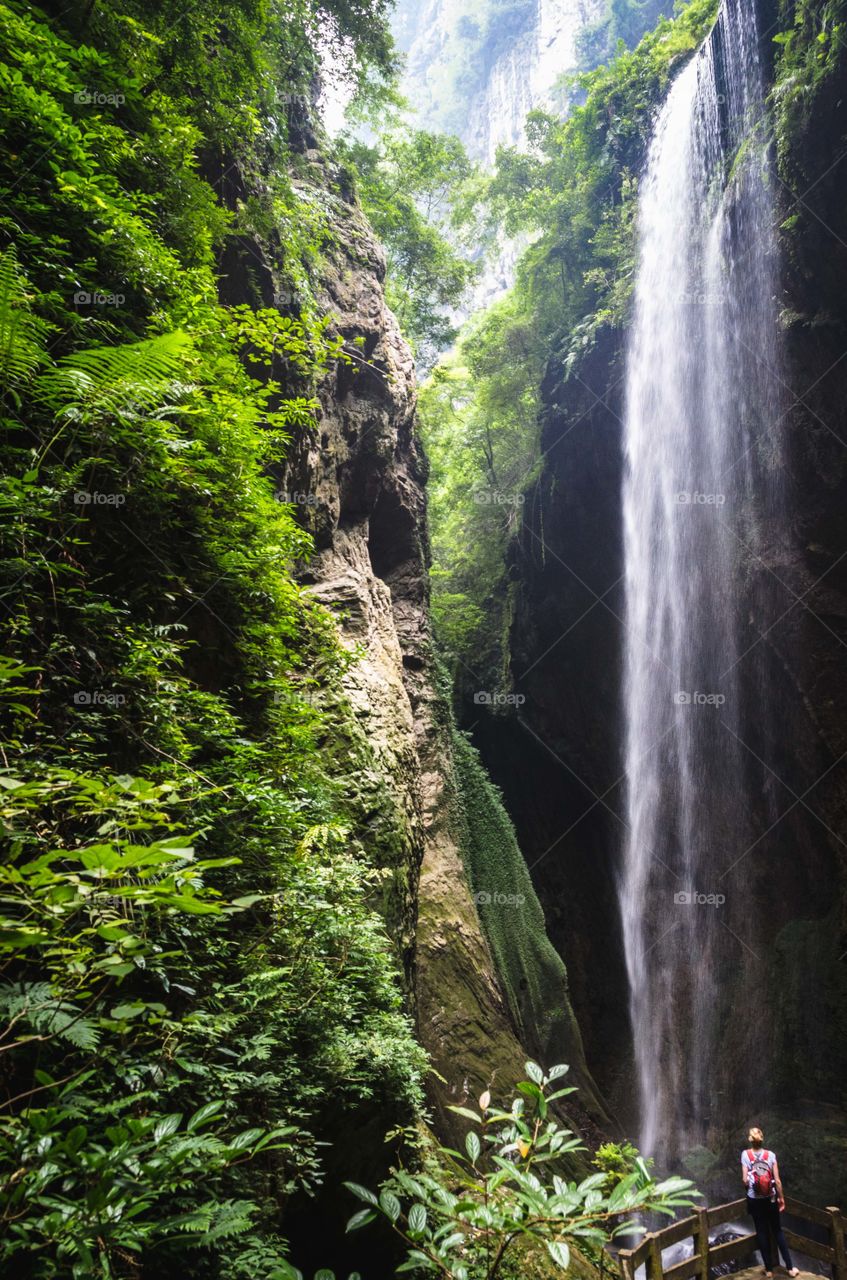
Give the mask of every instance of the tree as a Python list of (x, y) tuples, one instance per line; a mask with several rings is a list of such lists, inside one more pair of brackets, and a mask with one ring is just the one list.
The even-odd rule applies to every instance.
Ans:
[(469, 255), (469, 229), (477, 225), (474, 195), (480, 181), (458, 138), (411, 128), (397, 118), (374, 142), (354, 141), (339, 145), (358, 177), (358, 190), (365, 212), (386, 250), (387, 266), (386, 296), (423, 368), (429, 368), (458, 333), (450, 309), (460, 305), (479, 268)]

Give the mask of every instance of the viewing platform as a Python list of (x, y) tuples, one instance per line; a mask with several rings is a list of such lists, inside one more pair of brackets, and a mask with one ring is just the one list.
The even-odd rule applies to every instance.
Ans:
[[(747, 1213), (746, 1199), (742, 1198), (713, 1208), (704, 1208), (657, 1231), (646, 1234), (634, 1249), (621, 1249), (618, 1258), (624, 1280), (637, 1280), (636, 1274), (643, 1265), (648, 1280), (715, 1280), (715, 1269), (729, 1263), (738, 1263), (756, 1253), (756, 1265), (732, 1270), (732, 1274), (743, 1280), (758, 1280), (764, 1273), (758, 1257), (756, 1236)], [(820, 1209), (787, 1196), (782, 1221), (785, 1237), (803, 1280), (813, 1276), (830, 1275), (833, 1280), (847, 1280), (847, 1249), (845, 1245), (845, 1219), (838, 1207)], [(744, 1223), (748, 1231), (729, 1240), (711, 1243), (722, 1225)], [(665, 1250), (693, 1241), (692, 1255), (668, 1264), (662, 1259)], [(804, 1269), (803, 1262), (823, 1264), (813, 1272)], [(781, 1264), (773, 1268), (775, 1276), (787, 1274)], [(772, 1240), (773, 1258), (777, 1259), (776, 1244)]]

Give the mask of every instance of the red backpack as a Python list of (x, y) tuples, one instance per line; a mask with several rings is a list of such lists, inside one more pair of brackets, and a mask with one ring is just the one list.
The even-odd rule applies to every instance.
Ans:
[(771, 1162), (771, 1153), (764, 1149), (757, 1152), (752, 1148), (746, 1152), (749, 1163), (749, 1182), (753, 1196), (757, 1198), (773, 1198), (775, 1186)]

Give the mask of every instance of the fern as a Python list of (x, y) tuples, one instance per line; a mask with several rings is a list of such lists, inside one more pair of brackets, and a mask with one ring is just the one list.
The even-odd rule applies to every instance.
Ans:
[(229, 1200), (215, 1203), (210, 1225), (202, 1239), (202, 1243), (204, 1247), (224, 1238), (242, 1234), (252, 1227), (252, 1218), (256, 1211), (256, 1205), (246, 1200)]
[(177, 1232), (187, 1237), (185, 1243), (206, 1247), (219, 1240), (245, 1233), (251, 1229), (253, 1217), (257, 1211), (256, 1204), (247, 1200), (226, 1200), (222, 1201), (210, 1201), (188, 1213), (172, 1219), (167, 1223), (169, 1232)]
[(55, 367), (40, 377), (38, 387), (41, 396), (58, 416), (77, 420), (92, 410), (107, 415), (138, 409), (150, 411), (160, 407), (163, 401), (184, 395), (188, 388), (184, 380), (188, 357), (193, 348), (191, 338), (184, 332), (177, 331), (134, 343), (108, 347), (98, 347), (76, 352), (61, 359)]
[(24, 381), (32, 375), (44, 359), (44, 344), (48, 328), (45, 322), (33, 315), (29, 307), (25, 278), (18, 263), (14, 246), (10, 246), (0, 254), (0, 383), (7, 388)]
[[(0, 987), (0, 1015), (10, 1027), (30, 1029), (30, 1033), (42, 1038), (58, 1037), (83, 1050), (95, 1050), (101, 1036), (98, 1028), (91, 1020), (81, 1016), (76, 1006), (55, 996), (49, 983), (38, 982), (17, 986), (8, 983)], [(18, 1035), (25, 1039), (29, 1035)]]

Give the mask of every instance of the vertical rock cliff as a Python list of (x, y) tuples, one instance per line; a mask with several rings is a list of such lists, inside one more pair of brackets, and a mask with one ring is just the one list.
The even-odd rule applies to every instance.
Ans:
[(461, 138), (472, 157), (485, 165), (492, 165), (498, 145), (518, 145), (524, 138), (525, 117), (531, 109), (551, 106), (553, 89), (557, 79), (577, 65), (577, 38), (583, 27), (598, 20), (606, 9), (603, 0), (534, 0), (530, 3), (498, 3), (494, 0), (460, 8), (435, 0), (419, 5), (401, 0), (395, 11), (394, 32), (399, 46), (408, 56), (403, 86), (412, 106), (429, 127), (455, 133)]
[[(794, 14), (796, 35), (789, 56), (767, 69), (780, 265), (777, 296), (785, 418), (754, 443), (763, 466), (781, 466), (789, 497), (786, 521), (764, 502), (745, 514), (757, 529), (756, 555), (739, 545), (734, 581), (743, 603), (746, 647), (742, 714), (749, 731), (740, 785), (751, 794), (759, 840), (747, 859), (745, 895), (757, 941), (744, 983), (729, 981), (724, 994), (759, 1031), (756, 1078), (751, 1081), (747, 1035), (727, 1030), (721, 1067), (738, 1084), (723, 1093), (697, 1171), (729, 1167), (734, 1132), (750, 1122), (751, 1088), (774, 1145), (790, 1154), (792, 1176), (805, 1199), (834, 1203), (844, 1192), (842, 1153), (847, 1136), (847, 1097), (844, 1092), (847, 913), (844, 740), (847, 688), (843, 672), (847, 619), (844, 395), (847, 316), (845, 309), (845, 51), (831, 36), (819, 6)], [(622, 384), (626, 335), (601, 328), (592, 349), (573, 367), (553, 359), (544, 382), (541, 429), (544, 469), (526, 496), (523, 527), (511, 549), (513, 617), (508, 648), (512, 679), (527, 699), (517, 718), (486, 717), (474, 732), (486, 762), (503, 789), (545, 910), (552, 938), (566, 960), (590, 1066), (629, 1124), (626, 988), (616, 890), (623, 839), (620, 684), (623, 618), (621, 575)], [(786, 445), (779, 460), (769, 448), (770, 433), (779, 424)], [(762, 29), (777, 30), (782, 20), (768, 10)], [(803, 53), (815, 41), (826, 53)]]
[[(328, 705), (327, 751), (356, 832), (380, 869), (383, 907), (401, 956), (420, 1038), (444, 1082), (431, 1090), (439, 1131), (449, 1136), (455, 1124), (445, 1105), (477, 1095), (485, 1087), (508, 1089), (521, 1074), (527, 1055), (570, 1062), (583, 1092), (575, 1113), (589, 1127), (604, 1115), (586, 1066), (579, 1030), (572, 1013), (565, 970), (546, 937), (543, 918), (509, 822), (493, 789), (484, 781), (468, 796), (460, 765), (473, 750), (456, 735), (446, 693), (440, 682), (430, 629), (425, 484), (426, 465), (415, 431), (415, 377), (412, 356), (383, 297), (384, 257), (346, 184), (345, 175), (326, 164), (312, 137), (306, 135), (303, 160), (309, 165), (308, 178), (332, 204), (333, 242), (323, 269), (321, 305), (352, 358), (322, 382), (316, 427), (293, 441), (280, 480), (280, 493), (295, 503), (315, 541), (316, 552), (302, 573), (313, 595), (333, 613), (351, 660), (342, 677), (343, 697)], [(496, 876), (518, 897), (535, 939), (523, 950), (504, 944), (493, 954), (474, 898), (490, 899)], [(501, 852), (500, 871), (486, 870), (485, 853), (474, 855), (475, 891), (468, 862), (480, 845), (474, 831), (492, 822), (498, 826)], [(253, 245), (251, 271), (261, 260), (268, 290), (278, 291), (271, 248)]]

